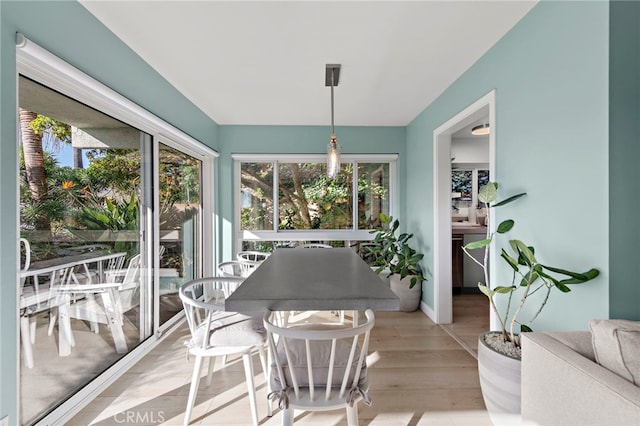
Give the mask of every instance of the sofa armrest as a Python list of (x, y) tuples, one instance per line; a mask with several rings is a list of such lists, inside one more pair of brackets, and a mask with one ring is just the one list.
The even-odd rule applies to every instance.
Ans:
[(640, 388), (585, 357), (559, 341), (544, 333), (524, 333), (522, 339), (522, 363), (521, 367), (522, 399), (522, 418), (525, 424), (550, 425), (640, 425)]

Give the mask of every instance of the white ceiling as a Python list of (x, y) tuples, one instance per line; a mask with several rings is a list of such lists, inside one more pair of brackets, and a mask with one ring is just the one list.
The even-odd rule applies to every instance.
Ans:
[(325, 64), (332, 63), (342, 64), (339, 85), (335, 89), (335, 124), (361, 126), (405, 126), (413, 119), (507, 32), (535, 5), (536, 1), (309, 1), (113, 1), (79, 0), (85, 7), (201, 110), (219, 124), (286, 125), (328, 125), (330, 121), (330, 89), (325, 86)]

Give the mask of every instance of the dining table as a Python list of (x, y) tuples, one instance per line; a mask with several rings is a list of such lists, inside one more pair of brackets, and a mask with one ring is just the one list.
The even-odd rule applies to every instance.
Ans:
[(323, 311), (346, 310), (362, 311), (369, 309), (376, 311), (395, 311), (399, 309), (399, 300), (389, 287), (360, 257), (353, 249), (347, 248), (280, 248), (259, 265), (225, 301), (225, 310), (234, 312), (273, 311)]
[(126, 252), (93, 251), (84, 253), (58, 257), (40, 261), (32, 262), (27, 270), (20, 272), (20, 277), (24, 278), (32, 276), (40, 276), (49, 274), (54, 271), (70, 267), (86, 265), (96, 264), (97, 275), (99, 280), (103, 280), (103, 262), (116, 258), (126, 256)]
[[(99, 282), (104, 279), (103, 263), (116, 258), (126, 256), (126, 252), (93, 251), (74, 255), (63, 256), (31, 263), (28, 269), (20, 272), (20, 278), (23, 283), (31, 276), (33, 288), (28, 292), (21, 288), (20, 303), (20, 309), (24, 312), (21, 316), (21, 334), (27, 366), (31, 368), (33, 364), (33, 356), (31, 344), (31, 333), (28, 316), (38, 312), (38, 311), (52, 308), (55, 299), (60, 299), (55, 302), (59, 326), (58, 341), (58, 356), (68, 356), (74, 343), (68, 311), (69, 299), (68, 295), (60, 298), (58, 294), (60, 287), (59, 278), (63, 270), (80, 266), (89, 272), (89, 265), (96, 265), (96, 275)], [(48, 288), (40, 289), (39, 276), (49, 276)]]

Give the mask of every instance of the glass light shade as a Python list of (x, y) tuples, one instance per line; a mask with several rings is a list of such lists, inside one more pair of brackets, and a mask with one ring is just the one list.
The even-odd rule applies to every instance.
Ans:
[(337, 143), (335, 136), (336, 135), (332, 135), (331, 140), (327, 147), (327, 176), (331, 178), (335, 178), (338, 174), (340, 169), (340, 155), (341, 147)]

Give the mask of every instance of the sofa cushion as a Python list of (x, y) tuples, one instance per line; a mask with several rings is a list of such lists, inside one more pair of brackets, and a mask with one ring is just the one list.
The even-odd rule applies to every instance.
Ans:
[(592, 342), (597, 362), (604, 367), (639, 386), (640, 386), (640, 358), (638, 355), (640, 352), (640, 322), (621, 320), (594, 319), (589, 322), (589, 326), (592, 334)]

